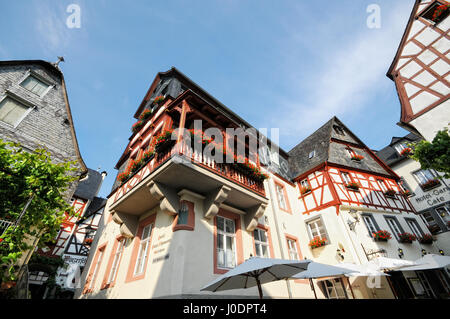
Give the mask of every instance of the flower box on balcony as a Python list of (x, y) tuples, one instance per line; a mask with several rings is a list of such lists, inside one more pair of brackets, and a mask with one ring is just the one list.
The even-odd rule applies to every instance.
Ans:
[(423, 237), (418, 238), (419, 243), (424, 244), (432, 244), (434, 240), (432, 235), (430, 234), (426, 234), (422, 236)]
[(399, 238), (399, 242), (404, 243), (411, 243), (416, 240), (416, 236), (412, 234), (406, 232), (404, 233), (398, 234)]
[(170, 131), (164, 131), (166, 132), (160, 134), (156, 139), (155, 147), (155, 151), (159, 153), (159, 152), (163, 152), (174, 145), (176, 141), (172, 139), (172, 130), (168, 130)]
[(396, 193), (396, 191), (392, 189), (390, 189), (384, 192), (384, 194), (385, 196), (393, 198), (391, 197), (395, 197)]
[(154, 104), (159, 105), (164, 101), (164, 96), (159, 96), (155, 98), (153, 102)]
[(320, 237), (316, 237), (310, 241), (308, 245), (313, 249), (321, 247), (326, 245), (327, 243), (327, 239), (325, 238), (321, 239)]
[(85, 244), (87, 245), (91, 245), (93, 242), (93, 238), (86, 238), (84, 241)]
[(144, 126), (145, 122), (144, 122), (140, 120), (134, 124), (133, 125), (131, 129), (133, 133), (135, 133), (139, 132), (142, 128)]
[(444, 13), (448, 10), (450, 10), (450, 4), (442, 4), (436, 8), (433, 14), (432, 21), (436, 23), (442, 21), (442, 17), (445, 17)]
[(346, 188), (356, 191), (359, 191), (359, 189), (361, 186), (359, 183), (351, 182), (349, 183), (348, 183), (344, 186), (346, 186)]
[(259, 182), (261, 182), (268, 178), (268, 175), (262, 173), (260, 169), (256, 166), (254, 164), (250, 163), (248, 159), (247, 158), (243, 159), (245, 160), (239, 159), (235, 156), (234, 158), (234, 162), (232, 165), (239, 171), (245, 175)]
[(423, 190), (426, 191), (431, 189), (441, 184), (439, 180), (437, 179), (434, 179), (430, 180), (425, 183), (420, 185)]
[(300, 186), (300, 191), (302, 195), (305, 195), (310, 193), (311, 192), (311, 188), (310, 187), (306, 187), (302, 186), (301, 188)]
[(408, 156), (412, 153), (412, 149), (408, 147), (404, 149), (400, 152), (401, 157), (402, 156)]
[(147, 109), (143, 111), (139, 117), (140, 120), (145, 121), (149, 119), (152, 115), (152, 111), (148, 109)]
[(126, 181), (130, 176), (130, 172), (126, 171), (128, 172), (125, 172), (118, 174), (117, 179), (122, 183)]
[(372, 236), (375, 241), (389, 241), (387, 240), (391, 239), (391, 234), (387, 231), (383, 230), (379, 230), (381, 231), (374, 232), (373, 231)]
[(354, 161), (355, 161), (359, 162), (363, 160), (364, 158), (364, 156), (360, 155), (354, 155), (350, 158)]
[(191, 139), (191, 144), (194, 148), (195, 150), (195, 145), (201, 144), (202, 146), (203, 147), (212, 143), (212, 139), (206, 136), (203, 131), (191, 129), (189, 131)]

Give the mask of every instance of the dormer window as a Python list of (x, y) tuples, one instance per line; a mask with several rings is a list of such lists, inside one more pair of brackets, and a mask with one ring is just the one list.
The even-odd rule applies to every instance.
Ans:
[(16, 127), (26, 116), (32, 109), (32, 107), (24, 104), (13, 98), (7, 96), (2, 100), (0, 102), (0, 121), (4, 122), (14, 127)]
[(311, 159), (316, 156), (316, 150), (314, 150), (310, 152), (308, 158)]
[(336, 134), (343, 136), (345, 136), (345, 132), (344, 132), (343, 128), (337, 125), (335, 125), (333, 126), (335, 133), (336, 131)]
[(450, 12), (450, 4), (447, 3), (443, 1), (436, 1), (425, 10), (420, 16), (421, 17), (432, 22), (436, 24), (436, 25), (445, 20), (448, 16)]
[(47, 93), (51, 86), (43, 81), (39, 79), (35, 76), (30, 74), (25, 80), (20, 83), (20, 86), (24, 87), (24, 88), (33, 93), (42, 97)]

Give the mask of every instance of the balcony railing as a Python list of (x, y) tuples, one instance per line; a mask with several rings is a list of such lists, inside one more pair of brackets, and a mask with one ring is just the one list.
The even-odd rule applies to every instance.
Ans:
[(251, 190), (260, 195), (265, 196), (263, 181), (258, 180), (247, 175), (241, 172), (229, 163), (217, 163), (213, 158), (206, 156), (201, 152), (196, 151), (192, 147), (181, 142), (163, 151), (159, 151), (156, 156), (147, 162), (142, 168), (132, 175), (117, 188), (114, 195), (114, 202), (126, 194), (140, 183), (144, 179), (153, 172), (160, 166), (167, 161), (174, 155), (181, 155), (188, 160), (195, 164), (230, 180), (239, 185)]
[(0, 236), (2, 236), (7, 229), (15, 223), (8, 221), (4, 220), (0, 220)]

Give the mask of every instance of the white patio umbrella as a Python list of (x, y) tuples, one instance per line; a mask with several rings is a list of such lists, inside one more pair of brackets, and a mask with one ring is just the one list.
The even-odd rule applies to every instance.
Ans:
[(257, 286), (260, 298), (262, 299), (263, 295), (261, 285), (265, 283), (279, 280), (288, 279), (293, 276), (293, 275), (306, 270), (310, 260), (290, 260), (276, 259), (252, 257), (212, 282), (201, 289), (201, 291), (210, 291), (214, 292), (218, 291), (248, 288)]
[(379, 271), (375, 266), (367, 263), (365, 264), (359, 265), (351, 263), (340, 263), (337, 267), (348, 269), (352, 271), (352, 272), (345, 274), (346, 277), (353, 277), (374, 276), (388, 276), (390, 275), (384, 273), (384, 272)]
[(310, 285), (316, 299), (317, 299), (316, 293), (312, 279), (322, 278), (329, 277), (337, 277), (354, 272), (354, 270), (339, 267), (315, 262), (311, 262), (308, 266), (307, 270), (299, 273), (291, 277), (291, 279), (309, 279)]
[(448, 256), (444, 256), (433, 254), (428, 254), (415, 261), (415, 265), (399, 269), (399, 271), (407, 271), (426, 270), (430, 270), (444, 268), (450, 266), (450, 257)]
[(399, 269), (404, 267), (416, 265), (416, 262), (412, 261), (393, 258), (381, 257), (377, 257), (365, 264), (369, 267), (368, 268), (382, 271), (383, 270), (394, 270)]

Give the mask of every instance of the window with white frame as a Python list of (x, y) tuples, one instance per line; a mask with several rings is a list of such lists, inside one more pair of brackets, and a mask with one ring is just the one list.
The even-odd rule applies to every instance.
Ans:
[(435, 214), (429, 211), (425, 211), (419, 215), (427, 226), (429, 231), (433, 234), (434, 233), (441, 231), (442, 231), (442, 228), (441, 227), (434, 216), (433, 215)]
[(403, 232), (396, 218), (392, 217), (385, 217), (387, 223), (396, 239), (399, 240), (399, 234), (403, 233)]
[(310, 152), (308, 158), (311, 159), (316, 156), (316, 150), (314, 150)]
[(403, 192), (410, 192), (408, 193), (412, 194), (412, 191), (410, 187), (405, 180), (401, 177), (398, 183)]
[(420, 170), (413, 173), (413, 175), (419, 183), (419, 184), (423, 185), (432, 180), (435, 180), (436, 178), (432, 171), (428, 169), (424, 170)]
[(143, 228), (142, 233), (140, 240), (139, 250), (138, 257), (136, 262), (136, 266), (134, 274), (137, 275), (142, 274), (144, 271), (147, 258), (149, 254), (150, 247), (151, 231), (152, 233), (153, 224), (149, 224)]
[(443, 221), (447, 227), (448, 228), (450, 228), (449, 226), (450, 218), (450, 209), (446, 206), (443, 206), (436, 208), (436, 211), (439, 216)]
[(20, 85), (31, 92), (40, 96), (41, 97), (47, 92), (50, 87), (50, 85), (40, 80), (36, 77), (32, 75), (29, 75)]
[(94, 266), (94, 270), (93, 271), (92, 276), (89, 287), (91, 289), (93, 288), (96, 278), (98, 274), (101, 262), (102, 262), (104, 251), (105, 248), (104, 247), (98, 250), (98, 256), (96, 262)]
[(283, 186), (278, 184), (275, 184), (275, 185), (277, 196), (279, 207), (284, 210), (288, 210), (287, 200), (285, 197), (285, 191)]
[(325, 239), (328, 240), (325, 228), (322, 222), (322, 221), (320, 217), (307, 222), (307, 227), (310, 238), (311, 239), (313, 239), (317, 237), (323, 240)]
[(287, 241), (288, 248), (289, 254), (291, 260), (299, 260), (299, 256), (297, 248), (296, 241), (288, 238)]
[(264, 230), (258, 228), (254, 230), (254, 236), (255, 248), (256, 256), (265, 258), (269, 258), (269, 245), (268, 241), (267, 232)]
[(373, 216), (368, 214), (365, 214), (361, 216), (370, 234), (376, 233), (379, 230)]
[(347, 295), (345, 291), (344, 287), (340, 278), (336, 278), (338, 279), (333, 279), (325, 280), (321, 281), (322, 285), (323, 285), (324, 289), (327, 299), (347, 299)]
[(235, 221), (231, 219), (225, 218), (221, 216), (217, 216), (217, 266), (220, 268), (234, 268), (236, 265), (236, 254), (235, 231)]
[(395, 149), (400, 155), (404, 149), (408, 148), (409, 147), (405, 144), (407, 143), (399, 142), (401, 143), (396, 143), (394, 146)]
[(412, 219), (405, 219), (409, 227), (414, 235), (418, 238), (422, 237), (423, 235), (423, 233), (417, 221), (418, 220)]
[(382, 191), (385, 192), (389, 189), (387, 188), (385, 183), (384, 180), (379, 179), (377, 180), (380, 186)]
[(20, 122), (28, 113), (32, 108), (14, 99), (7, 96), (2, 100), (0, 102), (0, 120), (8, 124), (13, 126), (17, 126)]
[(340, 172), (340, 174), (344, 184), (348, 184), (352, 182), (349, 173), (345, 172)]
[(118, 245), (116, 251), (114, 255), (114, 259), (112, 265), (108, 279), (107, 284), (109, 284), (113, 282), (116, 276), (119, 264), (124, 248), (124, 247), (126, 240), (127, 239), (123, 238), (118, 241)]

